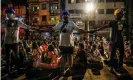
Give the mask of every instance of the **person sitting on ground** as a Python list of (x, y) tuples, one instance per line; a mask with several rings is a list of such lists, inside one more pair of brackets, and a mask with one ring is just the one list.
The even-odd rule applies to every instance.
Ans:
[(74, 64), (77, 65), (84, 67), (86, 67), (87, 63), (87, 55), (84, 49), (84, 44), (83, 43), (79, 43), (79, 47), (78, 52), (75, 59)]
[(59, 67), (60, 59), (56, 54), (54, 50), (55, 49), (53, 45), (50, 44), (48, 47), (48, 52), (46, 53), (46, 57), (44, 57), (44, 62), (42, 64), (41, 62), (39, 66), (42, 68), (48, 68), (52, 69), (57, 68)]
[[(32, 63), (33, 68), (37, 68), (48, 69), (53, 69), (58, 68), (60, 60), (60, 58), (58, 58), (54, 51), (54, 49), (53, 45), (49, 45), (48, 47), (48, 51), (44, 57), (42, 57), (42, 56), (41, 52), (42, 54), (41, 50), (35, 42), (33, 44), (33, 49), (34, 47), (32, 54), (33, 65)], [(42, 61), (43, 59), (43, 63)]]
[[(83, 43), (79, 43), (79, 49), (76, 57), (75, 58), (74, 63), (70, 71), (71, 71), (70, 74), (75, 75), (80, 75), (80, 78), (77, 78), (81, 80), (84, 78), (84, 75), (87, 69), (87, 58), (86, 53), (84, 48), (84, 44)], [(72, 79), (75, 80), (75, 77), (72, 76)]]
[(58, 57), (59, 55), (59, 50), (54, 40), (52, 43), (52, 44), (54, 47), (54, 52), (55, 52)]
[(42, 45), (40, 46), (41, 50), (45, 53), (47, 52), (47, 48), (48, 46), (46, 42), (47, 41), (43, 41)]
[(89, 58), (91, 61), (97, 62), (101, 61), (101, 54), (96, 45), (94, 43), (92, 46), (93, 51), (92, 49), (92, 53)]

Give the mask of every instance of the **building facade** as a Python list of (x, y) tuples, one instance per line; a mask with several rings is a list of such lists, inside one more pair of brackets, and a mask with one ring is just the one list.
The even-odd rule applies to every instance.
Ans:
[[(70, 14), (70, 18), (80, 25), (80, 27), (84, 29), (83, 21), (88, 20), (89, 24), (88, 25), (89, 29), (93, 29), (101, 26), (99, 26), (102, 22), (103, 21), (109, 21), (114, 19), (114, 18), (113, 14), (115, 9), (118, 8), (120, 8), (124, 6), (124, 2), (121, 1), (123, 0), (66, 0), (66, 9), (69, 10)], [(85, 12), (85, 6), (88, 2), (89, 4), (91, 1), (94, 5), (94, 10), (92, 12), (86, 13)], [(82, 25), (79, 24), (82, 23)], [(89, 10), (89, 7), (88, 8)]]
[(30, 21), (29, 21), (31, 26), (37, 27), (41, 26), (42, 27), (49, 27), (50, 25), (54, 25), (59, 22), (60, 18), (60, 6), (59, 2), (60, 4), (59, 0), (29, 0), (29, 12), (30, 16), (29, 17)]

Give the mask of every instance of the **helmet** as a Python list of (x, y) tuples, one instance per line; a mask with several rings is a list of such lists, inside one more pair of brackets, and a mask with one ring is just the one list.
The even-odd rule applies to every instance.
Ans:
[(62, 13), (62, 15), (69, 15), (69, 12), (67, 10), (63, 10)]
[(123, 15), (123, 10), (120, 8), (121, 9), (116, 9), (114, 12), (115, 17), (117, 15), (115, 14), (122, 13)]
[(13, 8), (6, 8), (5, 13), (11, 13), (15, 14), (15, 12)]

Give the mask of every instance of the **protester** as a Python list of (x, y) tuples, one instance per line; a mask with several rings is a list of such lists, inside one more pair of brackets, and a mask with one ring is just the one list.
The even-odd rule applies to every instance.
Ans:
[(11, 73), (12, 71), (12, 69), (10, 65), (11, 60), (10, 59), (10, 49), (12, 49), (15, 55), (15, 63), (14, 61), (16, 69), (19, 70), (19, 66), (20, 68), (19, 63), (20, 65), (19, 51), (17, 50), (19, 50), (18, 46), (19, 38), (19, 31), (20, 27), (27, 29), (28, 29), (31, 27), (25, 24), (21, 21), (15, 18), (15, 13), (14, 9), (10, 8), (8, 8), (5, 10), (6, 16), (6, 18), (4, 22), (1, 26), (2, 27), (6, 28), (5, 29), (5, 37), (4, 42), (5, 46), (6, 60), (6, 67), (7, 73)]

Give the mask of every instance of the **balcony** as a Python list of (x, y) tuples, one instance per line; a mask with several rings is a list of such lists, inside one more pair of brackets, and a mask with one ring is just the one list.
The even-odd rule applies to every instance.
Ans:
[(33, 15), (39, 15), (39, 10), (37, 11), (30, 11), (30, 14)]
[(30, 21), (31, 19), (30, 24), (33, 26), (38, 26), (39, 24), (39, 18), (36, 16), (33, 17), (32, 15), (31, 17)]
[(55, 12), (50, 12), (49, 10), (50, 16), (56, 16), (60, 15), (60, 10), (56, 10)]
[(82, 18), (81, 14), (70, 14), (70, 18)]

